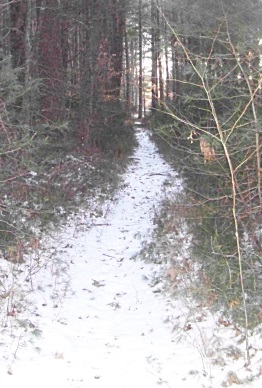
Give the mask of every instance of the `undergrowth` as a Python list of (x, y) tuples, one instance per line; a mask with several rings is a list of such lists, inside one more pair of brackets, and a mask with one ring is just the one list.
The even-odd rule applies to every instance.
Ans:
[[(222, 196), (218, 193), (220, 179), (215, 173), (214, 166), (211, 172), (206, 167), (206, 175), (203, 168), (199, 171), (193, 167), (197, 162), (199, 155), (193, 153), (189, 159), (181, 146), (171, 147), (156, 135), (155, 141), (166, 160), (180, 173), (183, 180), (183, 193), (171, 195), (162, 204), (161, 211), (156, 214), (156, 226), (152, 241), (142, 252), (144, 258), (158, 262), (167, 262), (169, 267), (168, 274), (169, 283), (172, 291), (175, 295), (192, 297), (199, 306), (205, 306), (215, 313), (219, 312), (227, 324), (237, 325), (241, 329), (244, 325), (244, 314), (241, 301), (241, 291), (239, 267), (233, 250), (234, 230), (230, 216), (230, 206), (228, 209), (226, 201), (208, 201), (209, 198)], [(260, 298), (261, 288), (261, 255), (243, 226), (241, 232), (241, 247), (246, 291), (247, 309), (250, 330), (258, 328), (262, 321), (261, 312), (262, 306)]]
[[(38, 273), (46, 271), (52, 275), (50, 281), (50, 292), (55, 303), (57, 280), (63, 271), (62, 278), (66, 278), (62, 268), (67, 264), (59, 262), (60, 242), (53, 239), (57, 231), (71, 220), (81, 225), (83, 217), (86, 228), (90, 223), (92, 218), (100, 216), (103, 203), (107, 200), (113, 198), (121, 182), (121, 177), (129, 162), (129, 157), (136, 146), (136, 141), (134, 131), (130, 124), (121, 130), (129, 136), (122, 136), (121, 141), (123, 151), (119, 154), (108, 152), (104, 148), (103, 152), (76, 141), (70, 133), (61, 134), (58, 140), (56, 131), (43, 135), (43, 128), (33, 135), (27, 128), (21, 128), (19, 135), (15, 127), (13, 131), (3, 123), (2, 140), (2, 151), (0, 155), (1, 172), (0, 187), (1, 208), (0, 221), (0, 322), (1, 326), (7, 328), (16, 327), (26, 331), (33, 336), (40, 335), (36, 326), (27, 318), (27, 314), (33, 307), (30, 297)], [(45, 243), (50, 239), (52, 245)]]

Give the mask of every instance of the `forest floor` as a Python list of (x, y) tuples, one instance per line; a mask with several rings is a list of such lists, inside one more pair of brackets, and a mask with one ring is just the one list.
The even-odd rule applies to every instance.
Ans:
[(138, 128), (137, 135), (139, 143), (117, 193), (102, 203), (94, 198), (87, 209), (69, 218), (66, 225), (45, 242), (45, 248), (29, 258), (30, 264), (4, 262), (8, 275), (9, 289), (8, 295), (2, 290), (1, 299), (7, 301), (5, 307), (8, 312), (5, 323), (0, 332), (0, 377), (1, 385), (10, 388), (22, 386), (29, 388), (38, 387), (89, 388), (104, 387), (125, 388), (138, 387), (149, 388), (160, 387), (227, 387), (237, 385), (256, 388), (261, 387), (262, 371), (262, 342), (260, 336), (253, 333), (250, 339), (251, 365), (245, 367), (245, 345), (234, 326), (223, 324), (219, 314), (212, 314), (206, 307), (196, 306), (190, 297), (173, 298), (167, 278), (169, 265), (162, 260), (151, 262), (143, 259), (138, 255), (152, 239), (155, 219), (162, 201), (167, 195), (178, 195), (183, 189), (183, 183), (176, 172), (162, 159), (146, 131)]

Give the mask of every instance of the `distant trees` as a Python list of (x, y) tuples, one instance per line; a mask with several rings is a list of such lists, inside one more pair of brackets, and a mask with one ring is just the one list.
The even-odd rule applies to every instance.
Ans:
[[(32, 237), (30, 225), (39, 217), (43, 219), (48, 218), (49, 211), (48, 206), (55, 197), (54, 193), (60, 186), (61, 174), (68, 164), (68, 159), (63, 165), (61, 161), (67, 152), (72, 152), (84, 158), (91, 158), (95, 153), (117, 155), (119, 144), (125, 143), (120, 152), (129, 150), (132, 134), (125, 124), (125, 115), (123, 93), (124, 55), (124, 40), (126, 29), (126, 14), (129, 1), (125, 0), (9, 0), (0, 0), (0, 230), (0, 246), (6, 258), (11, 251), (21, 260), (24, 244)], [(62, 196), (73, 196), (70, 188), (66, 186), (68, 182), (63, 182), (64, 188)], [(54, 183), (55, 177), (59, 182)]]
[[(1, 2), (1, 54), (5, 59), (10, 53), (11, 59), (11, 65), (18, 75), (18, 83), (30, 85), (35, 79), (38, 84), (38, 91), (31, 101), (34, 105), (29, 110), (30, 98), (26, 100), (26, 111), (31, 111), (30, 118), (32, 126), (33, 121), (59, 126), (73, 116), (78, 118), (74, 123), (80, 137), (88, 138), (95, 116), (101, 114), (94, 110), (101, 103), (106, 105), (109, 100), (119, 101), (121, 90), (123, 71), (123, 61), (126, 8), (129, 1), (103, 0), (98, 3), (93, 0), (77, 0), (73, 2), (66, 0), (17, 0), (19, 1)], [(68, 110), (75, 111), (72, 115)], [(27, 90), (28, 95), (32, 92)]]

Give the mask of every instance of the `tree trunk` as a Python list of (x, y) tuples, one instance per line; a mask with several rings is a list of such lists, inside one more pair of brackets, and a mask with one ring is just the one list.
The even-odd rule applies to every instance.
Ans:
[(157, 51), (158, 71), (159, 94), (159, 98), (158, 105), (162, 105), (164, 101), (164, 89), (163, 74), (162, 63), (161, 44), (160, 24), (160, 15), (159, 0), (156, 0), (156, 25), (157, 23), (156, 30), (156, 45)]
[(112, 27), (110, 37), (109, 35), (110, 42), (108, 47), (109, 51), (109, 55), (111, 63), (112, 69), (110, 69), (109, 77), (108, 82), (108, 89), (107, 94), (118, 99), (120, 97), (122, 74), (123, 72), (123, 44), (125, 29), (125, 14), (123, 5), (119, 5), (118, 0), (111, 0), (110, 8), (112, 9), (110, 23)]
[[(61, 25), (61, 15), (59, 15), (59, 0), (42, 0), (41, 9), (37, 11), (39, 12), (38, 34), (39, 38), (38, 53), (38, 73), (42, 81), (40, 108), (42, 120), (50, 123), (61, 122), (65, 119), (65, 111), (64, 98), (65, 92), (64, 87), (65, 75), (63, 69), (63, 54), (61, 40), (61, 34), (62, 30)], [(63, 36), (63, 40), (67, 39)]]
[(142, 0), (139, 0), (139, 99), (138, 114), (138, 118), (141, 119), (143, 115), (143, 46), (142, 42), (143, 38), (142, 33), (143, 35), (142, 26)]
[(158, 60), (157, 45), (156, 24), (156, 5), (154, 0), (151, 0), (151, 45), (152, 67), (151, 77), (152, 89), (152, 108), (153, 110), (157, 108), (158, 104)]
[(24, 83), (25, 79), (25, 73), (26, 51), (26, 35), (27, 13), (27, 0), (21, 0), (17, 2), (10, 2), (10, 20), (11, 24), (10, 37), (11, 55), (12, 59), (12, 64), (13, 68), (20, 68), (19, 73), (19, 81)]
[(125, 89), (125, 103), (126, 109), (128, 114), (130, 114), (131, 106), (131, 65), (130, 61), (129, 44), (126, 29), (125, 32), (125, 68), (126, 66), (125, 72), (126, 76), (125, 83), (126, 88)]

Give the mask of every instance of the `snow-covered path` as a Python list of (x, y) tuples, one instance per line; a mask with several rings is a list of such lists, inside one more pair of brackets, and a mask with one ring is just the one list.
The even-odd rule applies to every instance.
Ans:
[[(155, 284), (155, 275), (159, 269), (154, 265), (131, 259), (141, 248), (141, 240), (138, 236), (150, 236), (153, 226), (154, 208), (163, 196), (163, 184), (167, 177), (176, 175), (162, 159), (145, 131), (138, 131), (139, 146), (134, 156), (134, 161), (125, 175), (124, 186), (117, 200), (112, 201), (110, 208), (99, 218), (94, 218), (92, 228), (76, 233), (73, 224), (57, 236), (63, 248), (56, 259), (60, 263), (53, 272), (56, 282), (55, 287), (48, 277), (49, 266), (38, 275), (40, 283), (30, 295), (32, 307), (26, 318), (42, 332), (40, 339), (25, 339), (24, 329), (21, 329), (21, 341), (11, 340), (5, 354), (11, 352), (0, 364), (0, 376), (1, 386), (11, 388), (22, 386), (29, 388), (42, 387), (81, 388), (110, 387), (114, 388), (195, 387), (213, 387), (201, 344), (192, 339), (194, 332), (188, 334), (189, 341), (178, 343), (169, 321), (179, 309), (174, 313), (174, 302), (159, 292), (159, 284)], [(173, 192), (181, 190), (179, 177)]]

